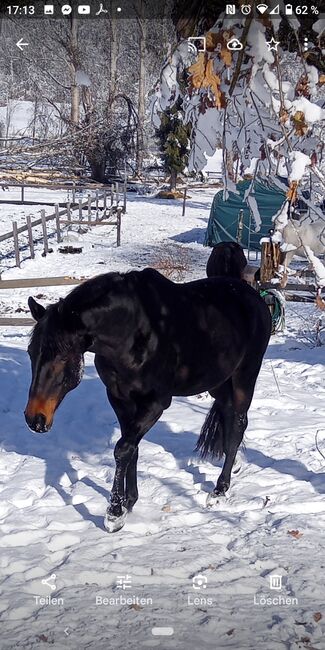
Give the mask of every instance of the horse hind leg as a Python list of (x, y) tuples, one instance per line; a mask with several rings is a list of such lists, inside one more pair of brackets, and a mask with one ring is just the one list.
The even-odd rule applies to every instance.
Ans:
[(222, 386), (211, 393), (215, 401), (203, 427), (197, 446), (203, 457), (210, 455), (214, 457), (225, 455), (225, 459), (223, 467), (215, 488), (207, 499), (207, 505), (213, 505), (219, 497), (224, 496), (230, 486), (231, 474), (239, 447), (242, 441), (248, 423), (247, 413), (253, 395), (256, 377), (250, 382), (246, 381), (239, 381), (239, 377), (231, 378)]
[(228, 411), (228, 415), (225, 419), (224, 446), (225, 458), (223, 467), (214, 490), (208, 498), (208, 505), (212, 505), (218, 497), (223, 496), (230, 487), (231, 475), (237, 452), (239, 447), (242, 442), (244, 434), (248, 424), (247, 413), (251, 403), (254, 392), (255, 385), (259, 370), (259, 367), (249, 373), (242, 371), (237, 371), (232, 378), (232, 394), (231, 407)]

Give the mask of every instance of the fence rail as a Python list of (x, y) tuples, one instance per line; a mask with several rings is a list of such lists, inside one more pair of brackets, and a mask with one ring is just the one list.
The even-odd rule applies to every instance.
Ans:
[[(89, 278), (77, 278), (66, 276), (54, 277), (16, 279), (0, 280), (0, 290), (5, 289), (15, 289), (39, 287), (67, 286), (80, 284)], [(25, 326), (29, 327), (34, 325), (35, 321), (29, 317), (15, 317), (17, 316), (4, 317), (0, 316), (0, 326)]]
[[(116, 226), (116, 242), (117, 246), (121, 246), (121, 215), (126, 212), (126, 181), (125, 181), (122, 195), (118, 183), (112, 184), (109, 191), (104, 189), (101, 193), (97, 189), (94, 196), (88, 196), (86, 200), (79, 199), (77, 202), (74, 194), (74, 202), (67, 201), (63, 209), (59, 209), (60, 204), (55, 204), (55, 211), (47, 216), (45, 210), (41, 210), (41, 217), (32, 221), (30, 216), (26, 217), (26, 225), (18, 226), (16, 221), (12, 222), (12, 231), (0, 235), (0, 243), (9, 240), (13, 240), (13, 247), (16, 266), (20, 268), (20, 257), (19, 234), (27, 233), (31, 259), (35, 258), (35, 249), (33, 235), (33, 228), (40, 226), (42, 227), (42, 237), (44, 244), (44, 256), (49, 252), (48, 239), (48, 234), (46, 224), (51, 221), (55, 220), (55, 228), (57, 241), (59, 244), (62, 240), (61, 231), (61, 225), (87, 225), (85, 226), (105, 225)], [(73, 211), (78, 213), (78, 220), (72, 220)], [(83, 218), (83, 211), (87, 210), (87, 222)], [(123, 204), (120, 206), (120, 197), (123, 197)], [(95, 212), (95, 219), (92, 218), (93, 209)], [(116, 217), (116, 219), (112, 221), (111, 217)], [(9, 186), (15, 186), (11, 182)], [(0, 187), (5, 184), (0, 183)], [(101, 210), (102, 217), (99, 216)]]

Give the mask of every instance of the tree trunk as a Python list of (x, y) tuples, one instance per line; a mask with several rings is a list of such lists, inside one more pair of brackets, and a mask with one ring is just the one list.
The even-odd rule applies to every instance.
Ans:
[(78, 68), (78, 23), (76, 17), (71, 17), (70, 41), (69, 46), (71, 59), (70, 60), (71, 88), (71, 121), (72, 125), (77, 126), (80, 120), (80, 90), (76, 82), (76, 72)]
[(96, 181), (102, 183), (104, 183), (106, 179), (105, 177), (106, 169), (106, 160), (102, 159), (96, 159), (96, 160), (88, 158), (88, 162), (91, 170), (91, 178)]
[(118, 47), (118, 40), (117, 21), (114, 15), (113, 3), (111, 1), (110, 6), (110, 14), (112, 17), (110, 21), (111, 32), (110, 45), (110, 68), (109, 72), (110, 84), (110, 94), (109, 101), (110, 105), (111, 105), (117, 92), (117, 69)]
[(174, 169), (171, 170), (170, 183), (170, 191), (172, 191), (176, 190), (177, 180), (177, 171)]
[(136, 170), (137, 174), (141, 174), (143, 169), (144, 150), (145, 146), (144, 141), (145, 104), (146, 93), (145, 84), (145, 74), (146, 70), (145, 66), (146, 60), (147, 23), (144, 17), (144, 5), (143, 0), (140, 0), (138, 23), (140, 30), (139, 53), (139, 84), (138, 107), (138, 124), (137, 133), (136, 156)]

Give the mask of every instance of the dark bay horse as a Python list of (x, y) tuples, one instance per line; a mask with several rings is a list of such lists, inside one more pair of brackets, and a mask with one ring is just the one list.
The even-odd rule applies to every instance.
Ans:
[(243, 273), (248, 263), (242, 247), (236, 242), (228, 241), (230, 242), (220, 242), (214, 246), (207, 262), (206, 271), (208, 277), (219, 276), (243, 279)]
[(253, 395), (255, 384), (271, 332), (270, 312), (257, 292), (241, 280), (226, 278), (210, 278), (177, 285), (152, 269), (120, 274), (114, 272), (95, 277), (78, 286), (65, 298), (45, 308), (30, 297), (28, 302), (33, 317), (37, 322), (33, 330), (28, 350), (32, 367), (32, 379), (25, 414), (27, 424), (34, 432), (47, 432), (51, 427), (55, 411), (65, 395), (80, 383), (83, 372), (83, 356), (86, 351), (94, 352), (96, 369), (107, 390), (107, 395), (120, 423), (121, 437), (114, 448), (116, 471), (104, 525), (111, 532), (120, 529), (124, 523), (127, 512), (131, 510), (138, 498), (137, 477), (138, 446), (142, 438), (169, 406), (173, 396), (188, 396), (208, 390), (215, 400), (202, 428), (197, 447), (203, 457), (225, 455), (225, 461), (211, 499), (224, 494), (229, 487), (232, 467), (247, 424), (247, 414)]

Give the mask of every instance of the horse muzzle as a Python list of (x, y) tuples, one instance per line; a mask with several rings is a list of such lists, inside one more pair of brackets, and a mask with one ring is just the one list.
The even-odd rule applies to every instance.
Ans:
[(32, 431), (39, 433), (46, 433), (51, 428), (53, 420), (54, 412), (57, 404), (57, 400), (50, 400), (50, 402), (44, 402), (40, 403), (39, 400), (31, 399), (28, 403), (25, 410), (25, 419), (28, 426)]
[(45, 415), (41, 413), (40, 413), (32, 417), (29, 417), (25, 412), (25, 416), (26, 422), (28, 426), (31, 430), (36, 432), (39, 433), (43, 433), (47, 432), (50, 428), (51, 424), (47, 424)]

